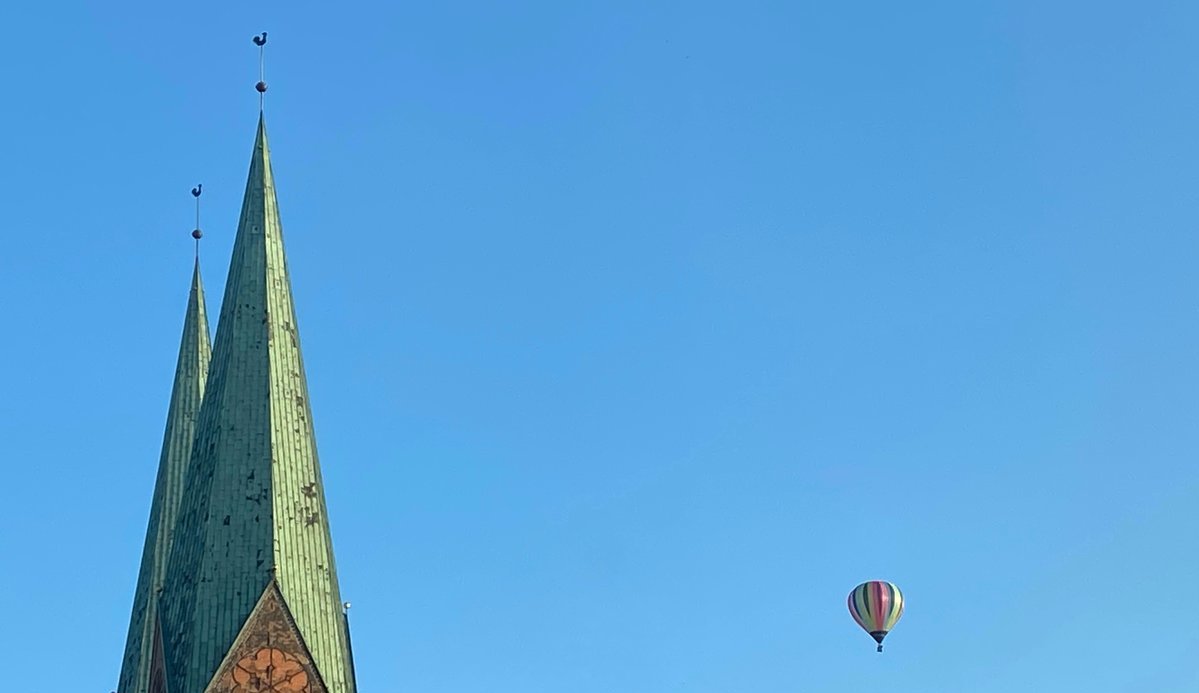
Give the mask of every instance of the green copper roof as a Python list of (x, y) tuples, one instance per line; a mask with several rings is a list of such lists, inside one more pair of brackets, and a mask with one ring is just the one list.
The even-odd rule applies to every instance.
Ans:
[(333, 693), (352, 693), (348, 648), (304, 371), (264, 121), (260, 119), (213, 352), (212, 367), (201, 410), (177, 537), (170, 561), (163, 619), (171, 693), (202, 693), (273, 576), (278, 584), (322, 679)]
[(186, 471), (192, 448), (197, 417), (203, 395), (210, 357), (210, 344), (203, 289), (197, 260), (195, 265), (184, 325), (143, 554), (119, 684), (119, 693), (147, 693), (151, 663), (151, 648), (158, 612), (158, 599), (163, 583)]

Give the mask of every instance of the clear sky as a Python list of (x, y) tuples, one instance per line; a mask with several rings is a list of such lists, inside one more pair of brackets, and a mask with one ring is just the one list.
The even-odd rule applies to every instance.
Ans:
[[(1199, 540), (1199, 5), (1193, 2), (974, 1), (914, 2), (446, 2), (430, 3), (9, 3), (0, 10), (1, 223), (0, 459), (0, 659), (11, 691), (108, 691), (116, 686), (191, 270), (192, 185), (205, 184), (203, 267), (214, 324), (255, 130), (256, 32), (270, 31), (268, 124), (344, 597), (350, 600), (362, 692), (620, 693), (790, 691), (832, 693), (1189, 692), (1199, 689), (1193, 600)], [(907, 592), (908, 610), (881, 657), (845, 611), (845, 593), (867, 578), (891, 579)]]

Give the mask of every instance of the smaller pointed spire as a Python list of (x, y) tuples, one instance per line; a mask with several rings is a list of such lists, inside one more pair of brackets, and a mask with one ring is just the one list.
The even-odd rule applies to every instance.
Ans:
[[(160, 658), (158, 631), (160, 620), (159, 601), (166, 587), (166, 565), (175, 536), (175, 529), (200, 406), (207, 379), (211, 348), (198, 256), (195, 261), (155, 487), (134, 601), (118, 689), (119, 693), (142, 693), (149, 686), (156, 660)], [(198, 242), (198, 228), (193, 233)]]

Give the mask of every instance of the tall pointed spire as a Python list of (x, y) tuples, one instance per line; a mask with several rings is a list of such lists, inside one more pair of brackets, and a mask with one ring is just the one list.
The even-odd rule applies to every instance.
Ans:
[(285, 659), (310, 686), (312, 692), (354, 693), (347, 634), (335, 567), (323, 489), (264, 120), (261, 113), (213, 351), (212, 367), (200, 415), (177, 536), (169, 564), (164, 623), (170, 693), (203, 693), (212, 682), (234, 680), (261, 665), (278, 674)]
[(119, 693), (147, 693), (154, 664), (159, 618), (159, 598), (164, 586), (164, 579), (186, 472), (193, 443), (197, 417), (205, 387), (211, 350), (203, 288), (197, 259), (194, 268), (155, 487), (119, 685)]

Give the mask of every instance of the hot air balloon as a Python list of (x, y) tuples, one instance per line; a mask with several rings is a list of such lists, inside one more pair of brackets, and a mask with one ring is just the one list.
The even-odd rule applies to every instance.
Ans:
[(898, 587), (891, 583), (883, 581), (869, 581), (854, 588), (848, 596), (848, 608), (855, 621), (874, 638), (878, 645), (877, 651), (881, 653), (883, 649), (883, 639), (899, 620), (902, 615), (904, 607), (904, 599)]

